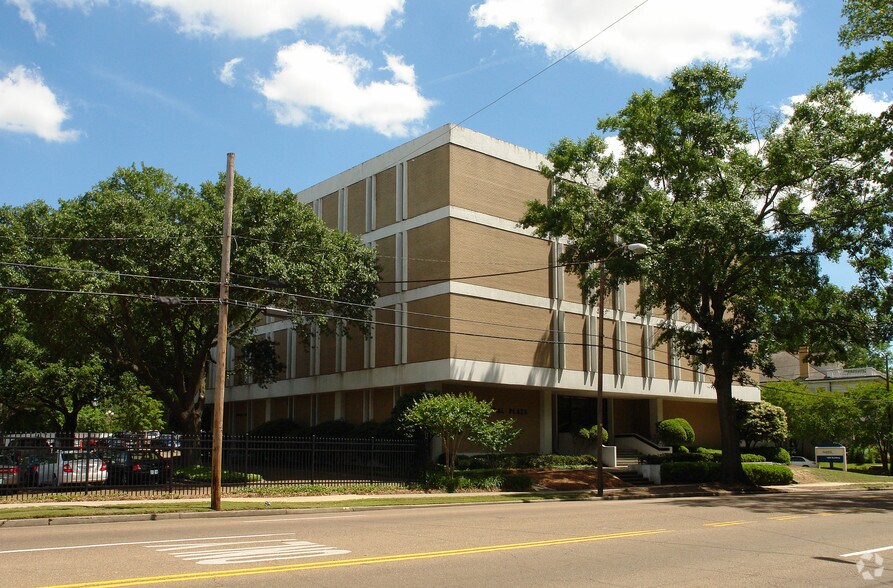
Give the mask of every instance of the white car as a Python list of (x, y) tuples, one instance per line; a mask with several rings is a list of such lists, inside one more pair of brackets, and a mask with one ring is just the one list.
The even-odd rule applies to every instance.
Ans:
[(60, 451), (34, 465), (33, 482), (37, 485), (53, 485), (94, 483), (99, 484), (106, 482), (108, 474), (105, 462), (93, 453), (73, 451), (64, 452)]
[(818, 464), (816, 462), (801, 456), (791, 456), (790, 467), (818, 467)]

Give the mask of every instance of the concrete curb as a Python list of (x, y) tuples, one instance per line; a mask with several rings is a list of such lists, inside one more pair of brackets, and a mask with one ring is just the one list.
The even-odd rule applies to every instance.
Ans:
[[(407, 509), (449, 507), (459, 507), (469, 505), (541, 502), (527, 493), (513, 493), (492, 493), (493, 496), (517, 496), (516, 500), (485, 501), (460, 503), (404, 504), (387, 505), (290, 508), (265, 508), (225, 511), (97, 515), (27, 519), (0, 519), (0, 528), (29, 527), (99, 523), (198, 519), (203, 518), (226, 518), (295, 515), (311, 515), (325, 513), (357, 512), (390, 509)], [(701, 497), (735, 497), (746, 496), (838, 493), (848, 491), (893, 491), (893, 486), (884, 488), (864, 488), (843, 484), (817, 484), (810, 487), (795, 490), (790, 487), (772, 487), (749, 489), (686, 489), (681, 485), (675, 491), (665, 486), (652, 487), (670, 490), (665, 492), (607, 491), (601, 499), (597, 497), (595, 491), (553, 491), (542, 494), (571, 496), (570, 500), (581, 501), (602, 501), (696, 498)], [(302, 501), (309, 502), (319, 497), (313, 497)], [(89, 503), (93, 506), (102, 503)]]

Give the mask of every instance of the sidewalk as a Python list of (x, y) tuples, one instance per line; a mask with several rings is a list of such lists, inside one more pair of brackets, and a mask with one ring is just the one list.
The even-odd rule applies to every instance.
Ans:
[[(126, 505), (142, 505), (181, 503), (209, 504), (209, 497), (165, 499), (142, 498), (119, 500), (86, 500), (58, 502), (0, 502), (0, 526), (68, 524), (101, 520), (148, 520), (224, 516), (255, 516), (259, 514), (308, 513), (308, 508), (297, 505), (322, 502), (314, 511), (334, 509), (341, 511), (354, 508), (349, 506), (326, 507), (325, 503), (357, 501), (375, 499), (432, 498), (432, 504), (398, 504), (391, 506), (358, 506), (358, 508), (401, 508), (427, 506), (461, 505), (466, 503), (437, 503), (437, 499), (452, 497), (517, 497), (520, 502), (536, 495), (584, 500), (599, 500), (594, 489), (586, 490), (530, 492), (407, 493), (403, 494), (345, 494), (302, 496), (260, 497), (223, 497), (223, 503), (256, 503), (258, 508), (233, 511), (99, 515), (60, 517), (52, 519), (5, 519), (4, 511), (34, 508), (73, 507), (96, 507)], [(645, 499), (774, 494), (784, 493), (795, 494), (815, 492), (834, 492), (864, 489), (862, 484), (823, 482), (759, 488), (692, 484), (686, 485), (635, 486), (620, 488), (605, 488), (603, 500)], [(295, 504), (297, 509), (293, 510), (282, 504)], [(893, 483), (889, 483), (883, 490), (893, 490)], [(275, 502), (276, 508), (268, 507)]]

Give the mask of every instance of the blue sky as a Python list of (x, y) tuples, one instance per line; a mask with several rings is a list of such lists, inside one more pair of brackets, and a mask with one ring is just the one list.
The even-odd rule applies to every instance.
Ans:
[[(739, 99), (742, 111), (776, 112), (823, 80), (844, 51), (837, 45), (841, 1), (827, 0), (447, 0), (0, 0), (0, 202), (15, 205), (41, 198), (51, 203), (80, 195), (120, 166), (144, 164), (161, 167), (193, 186), (214, 177), (225, 168), (226, 152), (236, 152), (236, 171), (269, 188), (301, 190), (444, 123), (456, 123), (542, 153), (562, 136), (582, 137), (594, 131), (597, 118), (617, 111), (632, 93), (648, 88), (661, 89), (673, 68), (705, 60), (724, 62), (749, 80)], [(586, 46), (490, 107), (479, 110), (595, 36)], [(863, 99), (870, 110), (891, 99), (879, 91)]]

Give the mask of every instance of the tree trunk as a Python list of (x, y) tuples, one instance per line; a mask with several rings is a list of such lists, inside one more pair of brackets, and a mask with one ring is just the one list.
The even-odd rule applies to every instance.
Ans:
[(720, 481), (726, 484), (751, 484), (745, 474), (741, 462), (740, 439), (736, 421), (736, 413), (734, 400), (732, 396), (732, 385), (733, 381), (730, 370), (723, 369), (719, 366), (714, 366), (715, 375), (714, 386), (716, 392), (718, 413), (721, 435), (721, 443), (722, 455)]
[(173, 410), (178, 422), (180, 432), (191, 437), (197, 438), (201, 432), (203, 411), (205, 404), (205, 388), (206, 378), (203, 372), (195, 381), (194, 385), (182, 392), (175, 391), (171, 403)]

